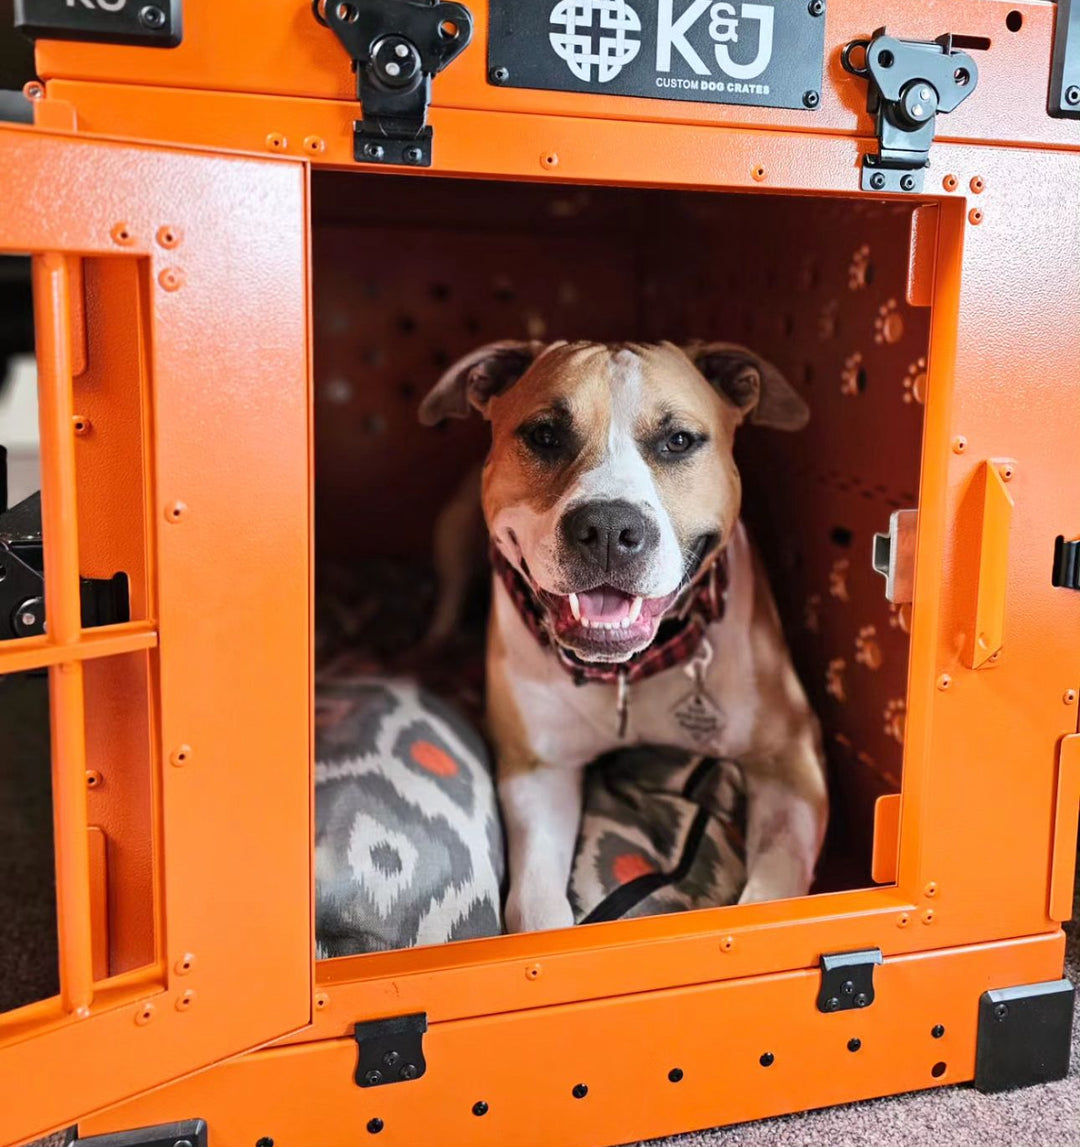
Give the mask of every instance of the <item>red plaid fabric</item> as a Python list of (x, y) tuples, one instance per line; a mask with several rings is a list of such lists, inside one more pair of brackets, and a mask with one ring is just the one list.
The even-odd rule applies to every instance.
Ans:
[(588, 664), (581, 662), (551, 638), (544, 612), (524, 578), (493, 545), (491, 552), (493, 566), (527, 627), (540, 644), (552, 647), (562, 665), (579, 686), (589, 682), (631, 685), (689, 660), (697, 650), (709, 625), (721, 620), (724, 615), (729, 578), (726, 552), (722, 551), (712, 560), (675, 604), (663, 622), (653, 643), (627, 661), (619, 663)]

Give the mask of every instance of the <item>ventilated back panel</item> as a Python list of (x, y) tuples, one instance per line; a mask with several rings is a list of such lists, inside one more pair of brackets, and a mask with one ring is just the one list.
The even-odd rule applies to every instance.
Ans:
[(825, 884), (867, 881), (873, 797), (899, 788), (906, 693), (908, 612), (890, 606), (870, 564), (872, 534), (886, 529), (892, 509), (916, 506), (929, 313), (905, 303), (911, 208), (870, 202), (421, 180), (330, 176), (316, 182), (315, 252), (317, 493), (320, 558), (355, 560), (378, 556), (427, 558), (435, 516), (468, 466), (483, 455), (487, 434), (480, 419), (426, 431), (416, 423), (417, 402), (450, 362), (478, 344), (505, 337), (740, 341), (772, 359), (807, 399), (813, 414), (808, 429), (793, 435), (747, 427), (739, 440), (746, 518), (763, 550), (800, 673), (823, 723), (833, 775), (835, 854), (845, 862), (825, 872)]

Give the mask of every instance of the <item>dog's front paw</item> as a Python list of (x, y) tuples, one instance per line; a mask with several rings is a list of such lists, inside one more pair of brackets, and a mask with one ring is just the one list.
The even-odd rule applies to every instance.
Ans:
[(544, 897), (528, 894), (520, 896), (511, 893), (506, 903), (504, 916), (507, 932), (524, 932), (548, 930), (571, 927), (574, 923), (573, 911), (567, 897)]

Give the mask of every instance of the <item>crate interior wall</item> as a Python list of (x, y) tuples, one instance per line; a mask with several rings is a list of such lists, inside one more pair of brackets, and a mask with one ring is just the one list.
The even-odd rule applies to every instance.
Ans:
[[(350, 1145), (371, 1132), (388, 1142), (608, 1144), (974, 1078), (982, 992), (1059, 979), (1076, 841), (1080, 597), (1050, 580), (1054, 538), (1080, 536), (1074, 484), (1076, 300), (1080, 295), (1080, 124), (1046, 115), (1055, 5), (956, 0), (885, 13), (878, 0), (829, 0), (819, 107), (776, 109), (515, 89), (487, 82), (487, 2), (473, 4), (477, 40), (433, 85), (434, 168), (401, 177), (354, 162), (355, 79), (334, 37), (293, 0), (192, 3), (176, 50), (41, 41), (34, 126), (0, 126), (0, 251), (33, 256), (41, 400), (49, 633), (0, 645), (0, 674), (50, 673), (61, 994), (0, 1016), (0, 1142), (11, 1143), (78, 1121), (82, 1136), (205, 1117), (213, 1145)], [(328, 562), (424, 554), (441, 495), (485, 447), (480, 422), (424, 432), (414, 420), (417, 399), (442, 365), (478, 342), (510, 336), (733, 338), (771, 355), (810, 402), (814, 420), (800, 436), (743, 435), (746, 513), (763, 548), (799, 669), (827, 729), (835, 818), (819, 896), (320, 962), (313, 961), (311, 771), (314, 577)], [(860, 167), (877, 143), (864, 80), (842, 71), (840, 48), (888, 22), (897, 35), (929, 42), (949, 31), (980, 39), (978, 90), (939, 125), (922, 193), (860, 192)], [(400, 1087), (357, 1087), (357, 1021), (425, 1012), (427, 1074)], [(868, 539), (897, 508), (919, 509), (913, 606), (891, 610), (869, 565)], [(822, 954), (880, 948), (873, 1005), (856, 1014), (819, 1011)], [(95, 633), (77, 625), (77, 575), (132, 574), (132, 622)], [(92, 869), (86, 826), (105, 826), (116, 850)], [(873, 838), (874, 800), (896, 795), (887, 829)], [(91, 908), (106, 882), (107, 924)], [(76, 414), (94, 429), (72, 439)], [(87, 794), (88, 767), (105, 782)]]
[[(483, 457), (488, 431), (479, 418), (427, 431), (415, 419), (420, 397), (452, 360), (486, 341), (508, 338), (727, 340), (749, 346), (776, 362), (812, 406), (811, 425), (797, 436), (745, 429), (738, 442), (745, 481), (745, 514), (764, 550), (802, 679), (823, 722), (833, 774), (833, 829), (818, 888), (869, 885), (874, 799), (900, 789), (910, 607), (890, 604), (870, 561), (873, 533), (886, 531), (893, 510), (916, 507), (930, 309), (907, 302), (914, 204), (865, 203), (856, 200), (386, 178), (366, 179), (359, 193), (355, 174), (315, 174), (313, 203), (317, 564), (385, 557), (429, 558), (434, 518), (465, 473)], [(377, 487), (377, 499), (357, 494)]]

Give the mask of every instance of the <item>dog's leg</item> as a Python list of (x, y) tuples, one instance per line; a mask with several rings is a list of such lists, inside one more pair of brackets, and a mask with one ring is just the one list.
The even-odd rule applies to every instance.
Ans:
[(461, 622), (468, 590), (474, 574), (481, 568), (486, 536), (480, 501), (480, 467), (474, 467), (469, 471), (437, 518), (433, 535), (433, 558), (436, 574), (436, 599), (432, 619), (423, 643), (428, 647), (438, 646), (455, 635)]
[(509, 852), (510, 887), (505, 910), (506, 929), (513, 932), (544, 930), (571, 926), (574, 922), (567, 891), (582, 808), (583, 769), (576, 767), (559, 767), (538, 763), (522, 769), (504, 770), (498, 785)]
[(820, 762), (812, 733), (808, 733), (771, 761), (744, 761), (747, 796), (747, 820), (746, 851), (747, 883), (740, 897), (740, 903), (780, 899), (806, 895), (810, 888), (827, 821), (827, 793)]

